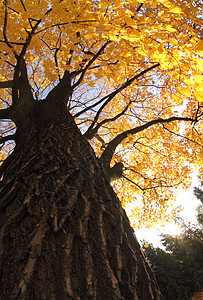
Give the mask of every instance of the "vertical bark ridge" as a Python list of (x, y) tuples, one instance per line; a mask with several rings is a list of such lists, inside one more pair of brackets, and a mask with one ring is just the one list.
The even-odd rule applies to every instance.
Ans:
[(36, 135), (26, 143), (22, 151), (5, 176), (0, 189), (1, 197), (1, 230), (2, 278), (1, 282), (2, 300), (13, 299), (27, 300), (42, 299), (106, 300), (133, 299), (145, 300), (152, 299), (162, 299), (153, 274), (146, 261), (123, 209), (113, 190), (110, 185), (101, 165), (87, 141), (83, 138), (75, 126), (71, 121), (39, 127)]

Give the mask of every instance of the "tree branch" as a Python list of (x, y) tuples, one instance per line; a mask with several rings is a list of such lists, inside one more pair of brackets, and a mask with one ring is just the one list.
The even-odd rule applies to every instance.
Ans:
[(158, 188), (171, 188), (179, 185), (183, 183), (182, 181), (179, 182), (175, 184), (171, 185), (164, 184), (164, 185), (162, 184), (154, 186), (143, 188), (139, 185), (130, 179), (123, 175), (122, 174), (123, 179), (124, 177), (125, 179), (133, 184), (143, 191), (148, 190), (154, 189), (156, 190)]
[(12, 95), (12, 99), (13, 103), (17, 101), (18, 97), (19, 83), (20, 73), (26, 84), (26, 88), (28, 88), (29, 83), (27, 75), (26, 65), (24, 59), (24, 57), (29, 46), (31, 42), (33, 35), (34, 35), (37, 28), (41, 21), (42, 20), (36, 20), (36, 22), (35, 24), (32, 28), (31, 32), (26, 32), (28, 33), (28, 37), (27, 37), (25, 42), (19, 55), (16, 54), (17, 63), (15, 67), (13, 80)]
[(116, 120), (123, 115), (124, 115), (124, 114), (127, 110), (129, 106), (132, 102), (131, 100), (126, 107), (121, 112), (115, 116), (111, 118), (105, 119), (99, 123), (97, 125), (94, 129), (90, 130), (90, 126), (89, 128), (84, 135), (87, 139), (91, 140), (96, 134), (101, 126), (109, 122), (112, 122)]
[(105, 150), (101, 156), (100, 159), (104, 164), (107, 167), (109, 167), (111, 160), (115, 151), (117, 147), (124, 139), (128, 137), (129, 134), (135, 134), (144, 130), (156, 124), (160, 124), (173, 122), (174, 121), (187, 121), (194, 122), (195, 120), (191, 118), (183, 117), (171, 117), (167, 119), (161, 119), (161, 118), (151, 121), (148, 122), (142, 125), (129, 130), (125, 131), (118, 135), (111, 141), (109, 143)]
[(136, 10), (138, 12), (139, 12), (143, 5), (143, 3), (141, 3)]
[(28, 78), (26, 64), (23, 57), (19, 57), (17, 61), (17, 64), (15, 68), (14, 75), (12, 91), (12, 103), (15, 104), (19, 98), (20, 99), (25, 103), (31, 102), (33, 102), (34, 99), (32, 93)]
[(2, 109), (0, 111), (0, 119), (3, 119), (1, 120), (6, 119), (11, 119), (12, 121), (11, 114), (11, 108), (9, 107), (10, 108)]
[(133, 82), (146, 73), (159, 66), (160, 64), (158, 63), (144, 70), (130, 79), (125, 82), (122, 86), (115, 91), (111, 93), (108, 97), (108, 98), (99, 109), (96, 114), (94, 119), (88, 130), (90, 133), (93, 128), (98, 119), (101, 112), (108, 103), (120, 92), (128, 86), (132, 84)]
[(9, 42), (7, 38), (7, 32), (6, 34), (7, 29), (7, 25), (8, 9), (8, 1), (6, 0), (4, 2), (5, 8), (4, 21), (3, 30), (3, 34), (4, 40), (8, 47), (11, 49), (17, 59), (18, 56), (14, 48)]
[[(67, 106), (68, 100), (71, 98), (73, 89), (72, 90), (71, 81), (71, 72), (70, 74), (67, 70), (66, 72), (65, 70), (64, 75), (57, 85), (50, 91), (46, 98), (46, 101), (50, 101), (51, 102), (55, 97), (55, 102), (57, 98), (57, 105), (58, 104), (63, 104), (66, 106)], [(56, 96), (57, 94), (57, 97)]]
[[(84, 72), (84, 71), (83, 67), (82, 69), (75, 71), (70, 72), (71, 76), (71, 78), (74, 78)], [(99, 64), (92, 67), (89, 67), (89, 70), (91, 70), (95, 69), (100, 68), (100, 65)], [(107, 66), (111, 65), (115, 65), (120, 61), (118, 60), (116, 61), (111, 63), (107, 63)]]
[(0, 88), (12, 88), (13, 86), (13, 80), (10, 80), (6, 81), (0, 82)]
[[(191, 139), (180, 134), (174, 132), (166, 127), (167, 126), (162, 125), (164, 129), (171, 133), (172, 134), (176, 135), (177, 136), (185, 139), (190, 142), (194, 143), (201, 147), (202, 147), (202, 145), (195, 141), (194, 141)], [(196, 117), (194, 121), (195, 123), (196, 121)]]
[(2, 178), (8, 170), (10, 167), (12, 163), (16, 158), (18, 152), (17, 151), (18, 147), (16, 145), (13, 151), (3, 162), (0, 166), (0, 178)]
[(27, 50), (31, 42), (32, 38), (35, 33), (37, 29), (39, 24), (41, 23), (41, 19), (37, 20), (36, 19), (36, 23), (32, 28), (31, 32), (28, 32), (28, 36), (24, 45), (19, 56), (19, 58), (21, 57), (23, 58), (26, 53)]
[(95, 137), (96, 139), (101, 142), (102, 145), (100, 149), (104, 150), (105, 148), (105, 142), (103, 138), (97, 133), (96, 132)]
[(20, 0), (21, 3), (23, 7), (24, 11), (28, 11), (27, 10), (23, 2), (23, 0)]
[(15, 140), (16, 138), (16, 134), (11, 134), (13, 135), (8, 135), (4, 137), (1, 137), (0, 140), (0, 144), (4, 144), (6, 141), (11, 140)]
[(103, 102), (105, 100), (107, 101), (102, 105), (98, 111), (92, 124), (91, 125), (91, 130), (96, 122), (97, 122), (99, 115), (105, 106), (119, 93), (134, 82), (136, 80), (140, 77), (146, 73), (159, 66), (160, 64), (158, 63), (144, 70), (130, 79), (128, 80), (116, 90), (109, 94), (105, 96), (97, 102), (93, 104), (81, 111), (74, 115), (74, 119), (75, 118), (96, 106)]
[(143, 188), (139, 185), (130, 179), (123, 175), (122, 174), (123, 179), (124, 177), (125, 179), (133, 184), (143, 191), (144, 191), (144, 188)]
[(84, 77), (86, 72), (98, 57), (102, 54), (104, 50), (111, 41), (107, 41), (99, 50), (94, 56), (88, 63), (84, 69), (83, 70), (81, 75), (80, 76), (80, 77), (77, 82), (73, 85), (73, 89), (79, 85), (82, 81)]
[[(12, 45), (18, 45), (22, 46), (25, 44), (22, 42), (15, 42), (9, 41), (9, 44)], [(0, 40), (0, 43), (5, 43), (5, 40)]]

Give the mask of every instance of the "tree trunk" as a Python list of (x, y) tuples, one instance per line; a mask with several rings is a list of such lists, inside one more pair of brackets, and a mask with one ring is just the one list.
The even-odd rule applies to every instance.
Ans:
[(1, 300), (23, 299), (27, 300), (42, 299), (106, 300), (117, 299), (162, 299), (153, 274), (145, 258), (124, 211), (110, 184), (101, 164), (88, 143), (80, 133), (68, 111), (61, 117), (58, 110), (43, 100), (36, 104), (35, 113), (30, 120), (29, 130), (19, 140), (20, 144), (5, 175), (0, 189), (1, 199), (1, 227), (0, 236), (1, 266)]

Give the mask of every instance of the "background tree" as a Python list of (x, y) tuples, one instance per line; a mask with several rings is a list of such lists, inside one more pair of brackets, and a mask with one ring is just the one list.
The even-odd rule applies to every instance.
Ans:
[[(189, 184), (189, 163), (195, 162), (199, 167), (202, 162), (201, 122), (202, 118), (202, 66), (201, 3), (171, 1), (167, 0), (147, 2), (133, 1), (44, 1), (5, 1), (0, 4), (1, 48), (0, 59), (1, 71), (1, 105), (2, 135), (0, 140), (2, 147), (2, 161), (11, 150), (10, 140), (15, 142), (15, 149), (1, 165), (1, 244), (3, 263), (2, 274), (3, 298), (39, 299), (148, 299), (161, 298), (152, 273), (145, 260), (124, 212), (109, 183), (116, 179), (122, 178), (115, 187), (124, 205), (141, 192), (141, 203), (132, 213), (132, 223), (144, 224), (170, 219), (176, 213), (171, 208), (172, 191), (175, 186)], [(94, 148), (96, 157), (88, 140)]]
[(202, 230), (203, 226), (203, 190), (199, 187), (195, 187), (194, 189), (194, 193), (197, 199), (201, 201), (201, 203), (197, 208), (197, 220), (199, 225)]
[(203, 279), (202, 266), (203, 268), (202, 253), (202, 245), (203, 247), (202, 233), (199, 229), (192, 227), (187, 227), (180, 237), (175, 237), (168, 235), (164, 235), (162, 241), (163, 245), (166, 247), (166, 251), (159, 248), (155, 248), (151, 245), (146, 250), (146, 254), (154, 271), (161, 291), (165, 299), (175, 300), (180, 299), (190, 299), (197, 292), (201, 292), (202, 288)]
[(170, 253), (165, 251), (159, 247), (155, 248), (151, 243), (146, 250), (146, 255), (156, 276), (157, 281), (164, 298), (165, 299), (177, 300), (178, 299), (185, 299), (185, 291), (184, 280), (183, 276), (181, 272), (181, 265), (175, 257)]
[[(162, 234), (162, 243), (164, 246), (165, 250), (159, 248), (154, 248), (151, 244), (146, 250), (147, 257), (155, 273), (161, 291), (165, 299), (175, 300), (180, 299), (191, 299), (194, 294), (194, 299), (201, 299), (203, 280), (203, 262), (202, 258), (203, 246), (203, 234), (201, 226), (193, 225), (189, 223), (183, 222), (183, 220), (178, 220), (182, 228), (182, 233), (178, 236), (174, 236), (167, 234)], [(199, 197), (202, 191), (200, 188), (195, 188), (195, 195)]]

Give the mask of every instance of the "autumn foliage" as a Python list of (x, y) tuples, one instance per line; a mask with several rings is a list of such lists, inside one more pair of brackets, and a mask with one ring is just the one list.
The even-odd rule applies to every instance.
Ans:
[(174, 217), (180, 209), (174, 205), (176, 188), (180, 187), (185, 188), (190, 184), (192, 167), (202, 168), (203, 155), (202, 148), (203, 88), (203, 59), (202, 6), (201, 1), (157, 0), (150, 1), (132, 0), (97, 1), (91, 0), (40, 0), (36, 1), (24, 0), (11, 1), (5, 0), (0, 5), (0, 26), (1, 30), (0, 41), (0, 95), (1, 143), (1, 160), (3, 161), (12, 147), (10, 140), (15, 140), (15, 123), (8, 122), (9, 116), (4, 112), (11, 106), (15, 91), (14, 87), (22, 70), (18, 65), (25, 61), (29, 80), (35, 101), (41, 101), (63, 78), (65, 73), (71, 75), (72, 95), (69, 99), (67, 108), (74, 117), (79, 127), (94, 148), (96, 155), (112, 166), (120, 161), (123, 165), (123, 177), (112, 184), (124, 206), (128, 208), (129, 204), (133, 204), (133, 208), (128, 211), (133, 226), (150, 226), (154, 223), (167, 221)]

